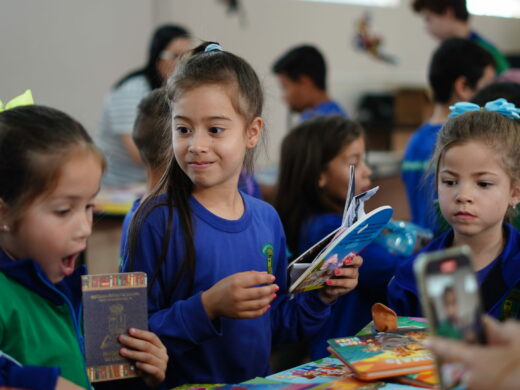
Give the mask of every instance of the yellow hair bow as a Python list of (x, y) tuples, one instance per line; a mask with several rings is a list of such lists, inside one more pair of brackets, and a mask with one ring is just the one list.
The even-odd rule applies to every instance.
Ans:
[(0, 112), (2, 112), (10, 109), (13, 108), (21, 106), (32, 105), (34, 104), (34, 102), (31, 90), (28, 89), (22, 94), (12, 99), (4, 105), (0, 99)]

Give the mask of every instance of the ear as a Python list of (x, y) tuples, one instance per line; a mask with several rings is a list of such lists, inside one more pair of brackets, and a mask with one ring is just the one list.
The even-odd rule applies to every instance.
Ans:
[(520, 204), (520, 183), (517, 182), (512, 184), (511, 191), (510, 205), (514, 208), (519, 202)]
[(250, 123), (246, 132), (246, 145), (247, 149), (251, 149), (255, 147), (259, 140), (263, 130), (263, 120), (259, 117), (255, 117)]
[(10, 230), (8, 222), (8, 206), (6, 202), (2, 199), (0, 197), (0, 232), (7, 232)]
[(452, 102), (464, 101), (468, 101), (472, 98), (475, 93), (475, 90), (469, 86), (468, 87), (466, 76), (459, 76), (455, 81), (453, 85)]
[(318, 187), (320, 188), (324, 188), (327, 184), (327, 176), (323, 170), (320, 174), (318, 183)]
[(303, 75), (299, 75), (298, 80), (298, 85), (299, 83), (302, 87), (309, 88), (316, 88), (316, 86), (313, 80), (307, 75), (301, 74)]

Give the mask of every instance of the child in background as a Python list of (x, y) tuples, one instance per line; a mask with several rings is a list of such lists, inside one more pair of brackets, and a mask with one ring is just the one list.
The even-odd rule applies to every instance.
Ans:
[(141, 198), (136, 200), (133, 204), (131, 209), (125, 216), (122, 227), (122, 233), (120, 251), (121, 258), (123, 258), (130, 222), (134, 214), (142, 199), (151, 193), (165, 172), (168, 162), (172, 155), (171, 138), (171, 110), (168, 97), (165, 88), (158, 88), (149, 93), (139, 104), (132, 134), (132, 139), (137, 147), (146, 171), (146, 191)]
[(285, 238), (282, 225), (275, 210), (264, 202), (238, 191), (237, 184), (243, 165), (250, 166), (253, 151), (263, 131), (262, 111), (263, 95), (259, 80), (252, 67), (239, 57), (222, 50), (217, 43), (200, 45), (187, 60), (180, 65), (167, 84), (173, 115), (172, 136), (174, 155), (164, 177), (151, 195), (142, 202), (131, 224), (125, 270), (147, 271), (150, 282), (149, 307), (150, 328), (160, 336), (172, 357), (167, 372), (166, 384), (171, 387), (186, 383), (236, 383), (268, 374), (271, 346), (279, 342), (305, 339), (318, 331), (330, 313), (330, 305), (337, 297), (355, 288), (361, 259), (357, 257), (350, 268), (343, 268), (321, 291), (297, 294), (292, 300), (287, 294)]
[[(0, 112), (0, 365), (0, 386), (4, 385), (28, 389), (71, 389), (90, 388), (86, 373), (81, 322), (81, 275), (85, 273), (84, 267), (75, 270), (75, 263), (79, 253), (85, 249), (87, 240), (91, 233), (93, 204), (105, 165), (104, 158), (82, 126), (67, 115), (54, 109), (40, 106), (24, 106)], [(128, 335), (121, 335), (118, 341), (122, 344), (121, 355), (137, 361), (136, 366), (143, 372), (145, 381), (148, 385), (157, 385), (163, 380), (167, 357), (164, 346), (154, 334), (144, 330), (130, 329)]]
[[(520, 201), (520, 116), (514, 106), (502, 99), (486, 103), (484, 110), (472, 103), (459, 103), (452, 107), (452, 118), (448, 121), (439, 134), (432, 164), (436, 169), (436, 181), (441, 213), (451, 227), (449, 231), (435, 239), (424, 248), (425, 252), (468, 244), (474, 254), (474, 267), (480, 287), (484, 310), (494, 317), (501, 319), (519, 316), (517, 285), (520, 281), (520, 235), (517, 230), (505, 222), (506, 215)], [(402, 263), (388, 287), (389, 304), (399, 315), (412, 316), (422, 316), (413, 269), (415, 256)]]
[[(349, 165), (355, 165), (355, 193), (358, 194), (370, 188), (371, 169), (364, 162), (365, 146), (363, 130), (359, 124), (340, 116), (324, 116), (311, 119), (294, 128), (285, 138), (282, 144), (279, 182), (275, 205), (285, 228), (289, 250), (296, 257), (341, 225), (349, 179)], [(330, 338), (353, 335), (371, 321), (371, 305), (376, 302), (386, 303), (386, 287), (401, 257), (392, 255), (381, 246), (372, 243), (362, 252), (364, 263), (360, 269), (358, 287), (352, 292), (338, 299), (326, 324), (311, 341), (311, 356), (313, 360), (328, 356), (326, 340)]]
[(316, 116), (323, 115), (341, 115), (346, 117), (347, 113), (338, 103), (331, 99), (327, 91), (326, 78), (327, 70), (325, 60), (322, 54), (316, 47), (308, 45), (303, 45), (292, 48), (280, 57), (276, 61), (272, 67), (273, 72), (276, 74), (284, 95), (284, 99), (291, 111), (296, 112), (300, 114), (300, 120), (304, 121)]
[(434, 106), (432, 116), (411, 137), (406, 147), (403, 157), (401, 177), (404, 183), (410, 208), (412, 222), (437, 234), (443, 230), (438, 220), (438, 211), (435, 204), (436, 198), (432, 176), (428, 174), (428, 165), (433, 153), (438, 132), (448, 118), (450, 105), (460, 101), (469, 101), (477, 91), (493, 81), (495, 74), (493, 59), (489, 53), (470, 40), (459, 38), (453, 38), (442, 42), (433, 55), (429, 67), (429, 82), (433, 95)]

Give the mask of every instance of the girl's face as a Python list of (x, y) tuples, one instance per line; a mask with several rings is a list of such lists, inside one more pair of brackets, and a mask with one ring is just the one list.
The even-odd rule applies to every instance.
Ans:
[(1, 245), (14, 259), (32, 258), (39, 264), (51, 282), (55, 284), (74, 271), (75, 263), (78, 254), (86, 248), (87, 238), (91, 235), (93, 204), (94, 198), (99, 190), (102, 168), (98, 157), (90, 152), (71, 155), (62, 167), (56, 188), (50, 193), (36, 199), (23, 214), (15, 230), (3, 234)]
[(194, 193), (201, 189), (214, 188), (221, 188), (233, 191), (237, 190), (238, 179), (243, 163), (246, 151), (254, 147), (258, 141), (263, 125), (261, 118), (257, 117), (250, 124), (246, 124), (244, 119), (235, 109), (230, 98), (230, 87), (214, 84), (200, 86), (185, 92), (174, 102), (173, 109), (172, 140), (175, 157), (180, 166), (195, 185)]
[(355, 193), (358, 194), (369, 189), (371, 183), (370, 178), (372, 172), (366, 164), (364, 159), (365, 149), (364, 137), (360, 137), (349, 144), (343, 147), (340, 151), (328, 164), (325, 170), (321, 172), (319, 182), (319, 187), (325, 191), (329, 196), (344, 204), (347, 194), (349, 179), (349, 165), (355, 165)]
[(500, 234), (504, 217), (509, 206), (518, 204), (520, 192), (517, 186), (513, 186), (510, 177), (503, 168), (496, 152), (481, 141), (471, 141), (465, 144), (450, 146), (440, 158), (438, 170), (438, 193), (440, 208), (443, 216), (453, 228), (457, 238), (472, 237), (490, 233)]

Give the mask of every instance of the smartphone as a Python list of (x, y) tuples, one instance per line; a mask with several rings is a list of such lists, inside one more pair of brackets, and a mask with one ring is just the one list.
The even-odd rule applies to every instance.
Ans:
[[(414, 264), (414, 269), (419, 287), (423, 312), (427, 318), (431, 335), (456, 339), (471, 343), (485, 343), (485, 336), (482, 321), (482, 309), (477, 280), (472, 265), (472, 254), (468, 245), (455, 248), (420, 254)], [(440, 384), (442, 389), (454, 389), (461, 388), (461, 380), (464, 373), (460, 364), (437, 360), (437, 366)]]

